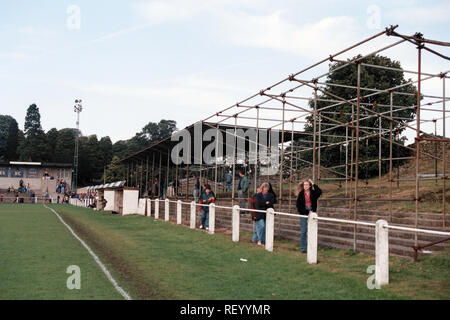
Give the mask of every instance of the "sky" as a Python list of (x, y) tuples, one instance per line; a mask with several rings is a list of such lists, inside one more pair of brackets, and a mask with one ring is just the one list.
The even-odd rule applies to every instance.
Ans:
[[(398, 32), (411, 35), (419, 31), (428, 39), (449, 41), (450, 19), (450, 1), (395, 1), (317, 0), (313, 1), (287, 0), (158, 0), (139, 1), (121, 0), (52, 0), (1, 0), (0, 5), (0, 113), (14, 116), (22, 130), (27, 107), (34, 102), (40, 108), (42, 129), (75, 127), (76, 115), (73, 110), (74, 99), (82, 99), (83, 109), (80, 118), (80, 129), (84, 135), (110, 136), (113, 142), (130, 138), (149, 122), (158, 122), (162, 119), (176, 120), (178, 128), (183, 128), (231, 105), (286, 77), (348, 46), (383, 30), (387, 26), (399, 24)], [(417, 69), (417, 53), (403, 46), (386, 52), (387, 56), (399, 60), (404, 68)], [(433, 73), (450, 70), (450, 62), (424, 53), (423, 71)], [(436, 80), (423, 85), (426, 93), (442, 95), (442, 81)], [(381, 39), (363, 50), (369, 51), (388, 40)], [(449, 48), (437, 47), (440, 51), (450, 56)], [(327, 72), (327, 64), (317, 70)], [(442, 131), (443, 124), (438, 122), (438, 132)], [(450, 119), (445, 125), (449, 129)]]

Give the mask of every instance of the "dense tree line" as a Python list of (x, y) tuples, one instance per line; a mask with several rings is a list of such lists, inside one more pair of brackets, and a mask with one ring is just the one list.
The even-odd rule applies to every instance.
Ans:
[(146, 147), (159, 140), (169, 137), (176, 128), (176, 122), (172, 120), (162, 120), (158, 123), (150, 122), (131, 139), (119, 141), (113, 144), (109, 136), (98, 139), (97, 135), (84, 136), (74, 128), (67, 128), (59, 129), (53, 128), (46, 132), (42, 129), (39, 108), (33, 103), (27, 110), (23, 132), (19, 129), (17, 121), (9, 115), (0, 115), (0, 161), (25, 161), (59, 163), (73, 163), (74, 159), (75, 139), (79, 137), (78, 186), (101, 183), (105, 180), (111, 182), (123, 179), (125, 171), (119, 160)]

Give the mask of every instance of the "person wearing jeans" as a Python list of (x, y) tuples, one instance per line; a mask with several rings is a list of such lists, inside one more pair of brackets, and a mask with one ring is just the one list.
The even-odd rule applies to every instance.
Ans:
[[(309, 215), (309, 212), (317, 212), (317, 199), (321, 196), (322, 192), (320, 188), (310, 179), (301, 182), (298, 186), (298, 195), (296, 204), (299, 215)], [(300, 226), (301, 230), (300, 235), (300, 247), (302, 252), (306, 254), (307, 248), (307, 225), (308, 219), (304, 217), (300, 217)]]
[[(215, 198), (214, 194), (211, 189), (211, 187), (208, 183), (205, 187), (205, 191), (203, 192), (202, 193), (200, 199), (200, 203), (204, 205), (208, 205), (215, 202)], [(201, 215), (201, 224), (200, 229), (209, 229), (209, 206), (202, 206)]]
[[(274, 203), (275, 201), (275, 197), (273, 193), (269, 192), (270, 186), (268, 183), (263, 183), (261, 186), (261, 192), (257, 194), (256, 199), (256, 209), (265, 211), (269, 208), (273, 208)], [(256, 212), (255, 217), (255, 225), (256, 237), (252, 238), (257, 241), (257, 245), (265, 245), (265, 230), (266, 226), (265, 222), (266, 218), (266, 212)]]
[[(307, 237), (308, 219), (306, 218), (300, 217), (300, 247), (302, 252), (306, 252), (307, 248)], [(308, 212), (309, 213), (312, 209), (311, 207), (307, 206), (305, 208)]]
[(244, 171), (240, 169), (239, 173), (240, 179), (238, 185), (238, 192), (239, 204), (240, 208), (247, 208), (246, 199), (248, 196), (249, 183), (248, 179), (245, 175)]

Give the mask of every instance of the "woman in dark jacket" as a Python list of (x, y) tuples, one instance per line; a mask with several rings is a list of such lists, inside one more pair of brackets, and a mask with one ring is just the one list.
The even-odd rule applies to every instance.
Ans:
[[(270, 188), (269, 183), (263, 183), (261, 186), (261, 192), (256, 195), (256, 201), (255, 206), (257, 210), (266, 210), (269, 208), (273, 208), (273, 206), (276, 201), (274, 193), (269, 192)], [(256, 212), (255, 217), (255, 227), (258, 241), (258, 245), (265, 245), (265, 226), (266, 212)]]
[[(322, 192), (320, 188), (310, 179), (301, 182), (298, 186), (298, 196), (296, 204), (297, 208), (299, 214), (304, 215), (309, 215), (309, 212), (317, 212), (317, 199), (321, 196)], [(300, 217), (300, 222), (301, 231), (300, 238), (300, 247), (302, 252), (305, 253), (307, 248), (307, 218)]]

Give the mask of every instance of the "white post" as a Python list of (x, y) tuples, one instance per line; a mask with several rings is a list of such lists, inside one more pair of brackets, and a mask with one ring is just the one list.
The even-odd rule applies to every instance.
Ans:
[(215, 204), (213, 203), (212, 202), (209, 206), (209, 234), (214, 234), (215, 230)]
[(170, 203), (168, 198), (166, 198), (165, 201), (165, 221), (169, 221), (169, 217)]
[(232, 241), (237, 242), (239, 241), (239, 235), (240, 215), (240, 208), (238, 205), (234, 205), (232, 211)]
[(190, 227), (191, 229), (195, 229), (196, 219), (196, 205), (195, 201), (193, 201), (191, 202), (190, 213)]
[(147, 199), (147, 216), (150, 217), (151, 217), (151, 204), (152, 200), (151, 199)]
[(376, 244), (375, 242), (376, 257), (375, 280), (377, 285), (381, 286), (389, 283), (389, 250), (388, 225), (387, 221), (383, 220), (378, 220), (376, 223), (375, 236)]
[(182, 222), (182, 202), (183, 201), (179, 200), (177, 202), (177, 224), (181, 224)]
[(272, 208), (268, 208), (266, 214), (266, 225), (265, 244), (265, 248), (266, 250), (271, 252), (273, 251), (274, 235), (274, 209)]
[(318, 237), (318, 221), (317, 217), (318, 217), (317, 213), (313, 212), (309, 213), (307, 224), (308, 222), (307, 237), (307, 262), (310, 264), (316, 264), (317, 262)]
[(159, 198), (155, 199), (155, 219), (159, 219), (159, 199), (157, 199)]

